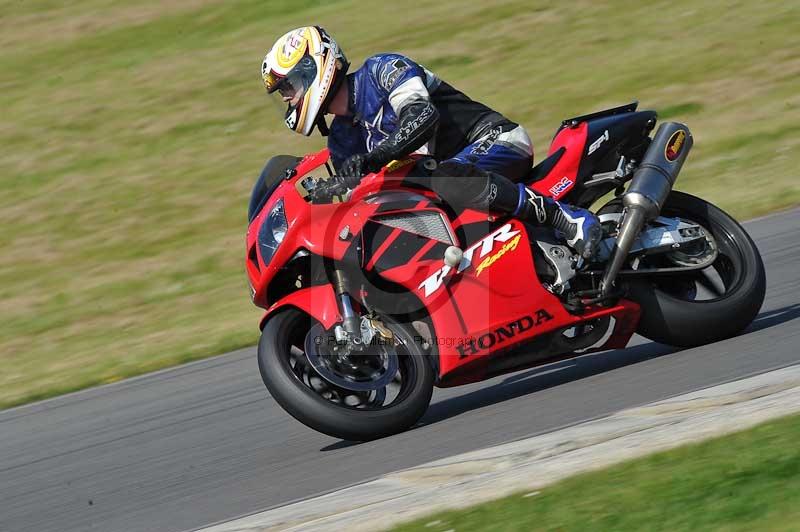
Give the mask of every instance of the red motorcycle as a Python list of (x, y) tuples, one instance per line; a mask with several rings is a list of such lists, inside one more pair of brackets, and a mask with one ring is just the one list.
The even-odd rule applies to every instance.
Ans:
[(693, 141), (686, 125), (664, 122), (650, 138), (658, 116), (652, 111), (638, 111), (635, 103), (563, 121), (544, 160), (530, 170), (525, 182), (539, 193), (586, 208), (613, 190), (616, 197), (596, 211), (605, 231), (598, 255), (590, 263), (577, 256), (550, 228), (532, 226), (519, 220), (445, 205), (429, 187), (434, 160), (420, 155), (393, 162), (349, 191), (332, 172), (326, 150), (300, 158), (280, 155), (268, 161), (254, 189), (250, 203), (246, 266), (255, 305), (266, 308), (257, 359), (263, 380), (275, 400), (296, 419), (320, 432), (348, 440), (369, 440), (405, 430), (418, 421), (428, 407), (434, 386), (449, 387), (601, 350), (624, 348), (635, 332), (657, 342), (679, 346), (695, 346), (730, 337), (747, 327), (758, 313), (765, 295), (765, 274), (759, 252), (743, 228), (722, 210), (699, 198), (671, 190)]

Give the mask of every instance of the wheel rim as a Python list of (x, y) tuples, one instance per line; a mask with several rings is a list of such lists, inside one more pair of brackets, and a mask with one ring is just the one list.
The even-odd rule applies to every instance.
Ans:
[(400, 403), (409, 395), (416, 383), (418, 375), (413, 359), (404, 343), (400, 342), (389, 350), (384, 346), (375, 345), (368, 348), (378, 350), (359, 355), (360, 359), (354, 359), (355, 372), (349, 375), (342, 372), (348, 369), (347, 360), (331, 360), (334, 356), (317, 346), (329, 345), (334, 333), (325, 331), (321, 324), (315, 323), (309, 328), (297, 327), (290, 336), (289, 344), (284, 351), (285, 356), (283, 361), (300, 386), (311, 392), (319, 399), (343, 408), (365, 410), (381, 410)]
[[(673, 210), (665, 209), (662, 215), (679, 218), (685, 222), (700, 225), (711, 238), (707, 245), (715, 246), (716, 257), (707, 267), (689, 272), (654, 279), (655, 286), (661, 291), (677, 299), (690, 302), (703, 303), (719, 301), (728, 297), (736, 290), (743, 280), (745, 260), (741, 248), (734, 235), (723, 226), (711, 224), (706, 220), (693, 215)], [(675, 266), (676, 258), (662, 255), (652, 257), (655, 262), (661, 262), (655, 266)], [(693, 254), (699, 250), (689, 250), (688, 254), (678, 255), (678, 261), (685, 260), (691, 261)]]
[(393, 379), (397, 373), (399, 365), (394, 342), (374, 342), (362, 351), (343, 354), (333, 335), (326, 335), (322, 324), (315, 324), (306, 336), (304, 347), (306, 358), (320, 376), (330, 383), (345, 389), (358, 392), (375, 391), (385, 388)]

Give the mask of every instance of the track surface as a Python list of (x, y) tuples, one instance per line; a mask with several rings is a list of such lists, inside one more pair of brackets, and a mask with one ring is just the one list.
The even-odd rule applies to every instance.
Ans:
[(259, 378), (253, 348), (177, 368), (0, 413), (0, 530), (186, 530), (267, 508), (439, 458), (543, 432), (622, 409), (800, 361), (800, 245), (796, 234), (800, 226), (800, 209), (745, 224), (762, 252), (767, 267), (768, 293), (763, 312), (745, 335), (697, 349), (680, 351), (647, 342), (627, 350), (593, 355), (460, 388), (438, 391), (421, 427), (377, 442), (353, 445), (316, 433), (288, 417), (267, 394)]

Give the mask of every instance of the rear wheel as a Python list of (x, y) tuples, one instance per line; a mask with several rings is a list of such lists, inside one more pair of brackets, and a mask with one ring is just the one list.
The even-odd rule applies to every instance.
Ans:
[[(764, 266), (755, 244), (739, 223), (722, 210), (699, 198), (685, 193), (672, 191), (661, 212), (661, 216), (678, 218), (701, 225), (711, 238), (699, 248), (646, 257), (639, 267), (660, 267), (701, 263), (713, 250), (717, 257), (704, 269), (684, 273), (628, 280), (628, 297), (641, 305), (642, 313), (637, 332), (651, 340), (671, 345), (688, 347), (706, 344), (736, 335), (750, 324), (758, 313), (764, 301), (766, 284)], [(599, 214), (622, 211), (621, 201), (617, 198), (599, 210)]]
[(274, 398), (288, 413), (307, 426), (329, 435), (347, 440), (360, 441), (375, 439), (406, 430), (419, 420), (428, 407), (432, 393), (435, 375), (413, 334), (398, 323), (385, 323), (395, 337), (395, 342), (374, 342), (362, 352), (341, 357), (325, 347), (335, 343), (332, 335), (307, 315), (295, 309), (287, 309), (270, 318), (264, 327), (258, 349), (258, 362), (263, 381)]

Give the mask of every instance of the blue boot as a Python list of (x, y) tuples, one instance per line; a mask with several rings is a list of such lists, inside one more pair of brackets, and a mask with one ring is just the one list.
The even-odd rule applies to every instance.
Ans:
[(550, 198), (542, 196), (523, 184), (519, 184), (519, 203), (515, 215), (523, 219), (535, 222), (541, 225), (549, 225), (562, 234), (568, 246), (573, 249), (586, 260), (590, 260), (596, 253), (598, 245), (602, 238), (602, 226), (594, 214), (587, 210), (560, 203)]

